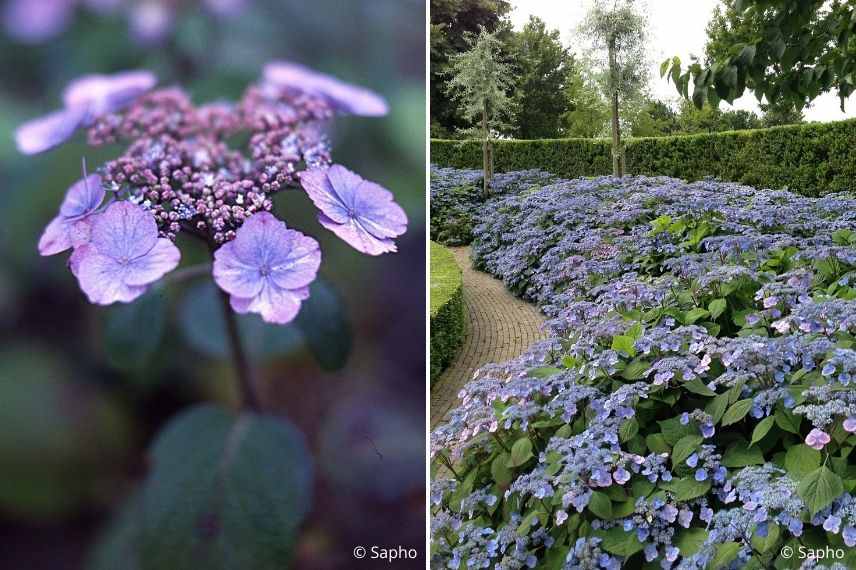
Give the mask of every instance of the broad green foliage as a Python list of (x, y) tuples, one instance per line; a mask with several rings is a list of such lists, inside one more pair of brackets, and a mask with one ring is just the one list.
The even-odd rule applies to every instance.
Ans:
[[(751, 185), (757, 188), (787, 188), (808, 196), (816, 196), (856, 188), (856, 119), (830, 123), (789, 126), (766, 129), (684, 136), (629, 139), (626, 144), (626, 166), (629, 174), (664, 175), (694, 181), (710, 176)], [(540, 168), (566, 178), (602, 175), (611, 173), (609, 141), (578, 139), (555, 139), (531, 141), (494, 141), (495, 171), (500, 172)], [(477, 141), (431, 140), (431, 161), (437, 165), (472, 168), (480, 166), (481, 149)]]
[(461, 272), (451, 252), (435, 242), (430, 242), (430, 288), (431, 376), (432, 381), (450, 364), (463, 341), (465, 321)]
[(244, 413), (239, 416), (209, 404), (190, 409), (174, 419), (158, 437), (151, 452), (152, 470), (141, 491), (131, 499), (94, 556), (94, 570), (117, 570), (121, 569), (158, 570), (165, 568), (179, 570), (252, 568), (262, 570), (280, 570), (289, 566), (297, 529), (309, 510), (313, 468), (301, 433), (281, 418)]
[(798, 2), (785, 2), (774, 0), (726, 0), (709, 27), (706, 60), (693, 62), (685, 68), (677, 57), (664, 61), (660, 69), (661, 75), (669, 77), (684, 98), (691, 98), (699, 109), (706, 101), (715, 106), (722, 100), (731, 102), (749, 89), (757, 97), (798, 111), (823, 92), (835, 91), (843, 102), (852, 93), (856, 84), (856, 50), (853, 45), (856, 28), (856, 7), (851, 1), (802, 0)]

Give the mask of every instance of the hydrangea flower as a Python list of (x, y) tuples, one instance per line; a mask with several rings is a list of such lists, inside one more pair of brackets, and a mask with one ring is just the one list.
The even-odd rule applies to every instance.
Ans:
[(314, 169), (303, 172), (300, 177), (302, 186), (320, 212), (317, 219), (320, 223), (358, 251), (371, 255), (397, 251), (394, 238), (404, 233), (407, 226), (407, 218), (403, 210), (393, 200), (390, 192), (377, 184), (365, 180), (340, 165), (334, 165), (327, 169)]
[(157, 225), (152, 217), (140, 207), (127, 201), (111, 203), (104, 212), (95, 216), (92, 221), (90, 241), (75, 251), (76, 274), (82, 290), (93, 304), (108, 305), (117, 302), (130, 302), (143, 294), (148, 286), (176, 267), (180, 259), (180, 251), (170, 240), (158, 237)]
[(294, 319), (300, 308), (301, 302), (309, 297), (308, 285), (315, 279), (321, 260), (321, 253), (317, 242), (298, 231), (287, 229), (285, 224), (266, 211), (251, 216), (237, 232), (235, 239), (225, 244), (215, 252), (213, 275), (218, 286), (231, 295), (231, 306), (238, 313), (256, 312), (267, 322), (284, 325)]
[[(395, 250), (394, 238), (406, 231), (407, 218), (388, 191), (341, 167), (332, 165), (330, 142), (323, 130), (336, 111), (325, 98), (300, 94), (315, 91), (317, 81), (309, 79), (305, 90), (266, 90), (264, 81), (249, 86), (238, 101), (195, 106), (186, 92), (177, 87), (149, 91), (157, 81), (151, 73), (142, 71), (109, 75), (89, 75), (72, 82), (64, 92), (65, 109), (46, 118), (29, 122), (17, 130), (18, 143), (24, 153), (38, 152), (64, 142), (80, 125), (87, 128), (87, 142), (93, 146), (118, 143), (127, 145), (125, 151), (70, 188), (57, 216), (49, 223), (39, 243), (40, 254), (49, 255), (74, 248), (68, 264), (91, 303), (130, 302), (179, 263), (180, 254), (174, 243), (180, 233), (203, 242), (213, 256), (213, 278), (236, 313), (258, 313), (266, 322), (282, 324), (292, 321), (309, 295), (309, 285), (316, 277), (322, 255), (317, 241), (291, 229), (273, 215), (273, 196), (279, 191), (300, 187), (300, 174), (308, 169), (320, 176), (309, 192), (322, 211), (319, 220), (358, 249), (375, 255)], [(340, 92), (339, 105), (352, 96), (357, 107), (364, 101), (363, 93)]]
[(815, 428), (810, 431), (805, 440), (806, 445), (818, 450), (822, 449), (831, 441), (831, 437), (827, 433), (819, 429)]
[(263, 72), (265, 81), (271, 88), (289, 90), (312, 95), (322, 98), (332, 109), (341, 113), (365, 116), (381, 116), (388, 113), (388, 105), (384, 99), (370, 90), (343, 82), (331, 76), (315, 71), (296, 63), (281, 61), (266, 64)]
[(48, 224), (41, 237), (38, 246), (39, 253), (44, 256), (53, 255), (84, 244), (89, 240), (90, 228), (90, 217), (99, 207), (104, 199), (105, 193), (100, 176), (96, 174), (92, 174), (73, 184), (68, 190), (60, 208), (59, 214)]
[(128, 105), (141, 95), (152, 88), (158, 82), (152, 73), (145, 71), (128, 71), (109, 75), (88, 75), (75, 80), (66, 89), (63, 96), (64, 109), (30, 121), (19, 127), (14, 134), (19, 151), (25, 154), (37, 154), (58, 146), (70, 138), (78, 128), (91, 125), (97, 118), (117, 111)]

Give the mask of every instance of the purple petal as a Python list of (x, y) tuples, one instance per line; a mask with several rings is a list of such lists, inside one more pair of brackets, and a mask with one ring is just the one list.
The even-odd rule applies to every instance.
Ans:
[(109, 256), (116, 260), (126, 262), (147, 254), (156, 244), (158, 237), (157, 225), (152, 215), (139, 206), (127, 201), (120, 201), (111, 203), (104, 212), (93, 219), (91, 234), (91, 243), (101, 254)]
[(41, 256), (48, 256), (60, 253), (72, 247), (71, 239), (69, 233), (69, 222), (60, 216), (58, 216), (51, 221), (45, 229), (38, 243), (38, 250)]
[(104, 198), (105, 193), (100, 176), (96, 174), (92, 174), (74, 184), (68, 189), (60, 209), (60, 214), (66, 218), (74, 218), (84, 216), (91, 213), (99, 207)]
[(255, 312), (260, 314), (265, 322), (276, 324), (286, 324), (292, 321), (299, 312), (302, 301), (309, 297), (308, 288), (303, 288), (292, 290), (279, 288), (274, 285), (266, 284), (259, 294), (250, 299), (231, 297), (230, 302), (233, 309), (239, 313)]
[(363, 179), (340, 165), (334, 165), (326, 170), (310, 170), (301, 174), (301, 183), (312, 201), (322, 211), (318, 218), (319, 222), (359, 251), (372, 255), (397, 251), (392, 239), (407, 230), (407, 215), (393, 200), (393, 195), (378, 184)]
[(318, 214), (318, 221), (321, 225), (332, 232), (359, 252), (374, 256), (386, 253), (393, 253), (398, 251), (394, 241), (386, 238), (382, 239), (377, 238), (369, 233), (359, 224), (352, 220), (346, 224), (340, 224), (328, 218), (323, 214)]
[(86, 109), (80, 108), (73, 108), (59, 111), (50, 114), (27, 122), (22, 125), (16, 130), (15, 137), (17, 148), (21, 153), (29, 155), (41, 153), (62, 144), (72, 136), (78, 127), (82, 125), (88, 115)]
[(180, 251), (169, 239), (159, 238), (153, 248), (145, 255), (130, 262), (124, 280), (126, 284), (133, 286), (144, 286), (156, 281), (178, 266), (180, 259)]
[(156, 43), (162, 41), (169, 32), (173, 25), (175, 17), (174, 9), (167, 6), (165, 2), (139, 2), (132, 7), (129, 17), (132, 36), (138, 41), (145, 43)]
[(367, 89), (343, 82), (331, 76), (320, 73), (298, 64), (287, 62), (275, 62), (265, 65), (263, 73), (264, 80), (276, 87), (305, 92), (323, 97), (335, 109), (341, 112), (365, 116), (381, 116), (387, 114), (388, 106), (385, 100), (377, 94)]
[(87, 247), (75, 262), (77, 266), (76, 273), (81, 288), (92, 304), (107, 305), (117, 302), (130, 302), (145, 293), (146, 287), (125, 284), (124, 278), (127, 268), (113, 258), (100, 254), (93, 248)]
[(9, 36), (21, 42), (34, 43), (40, 43), (57, 35), (68, 25), (75, 3), (71, 0), (8, 0), (3, 9), (4, 26)]
[(66, 107), (86, 107), (91, 114), (97, 116), (118, 111), (155, 86), (157, 82), (155, 75), (147, 71), (128, 71), (107, 75), (96, 74), (84, 76), (70, 83), (64, 91), (63, 98)]
[(235, 254), (234, 240), (225, 244), (215, 251), (214, 256), (213, 277), (220, 288), (234, 296), (252, 298), (260, 292), (263, 285), (263, 280), (258, 268), (241, 262)]

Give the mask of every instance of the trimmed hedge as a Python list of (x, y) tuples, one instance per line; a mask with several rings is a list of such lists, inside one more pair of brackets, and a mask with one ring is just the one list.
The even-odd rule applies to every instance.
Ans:
[[(661, 175), (693, 181), (709, 177), (746, 184), (759, 188), (787, 188), (807, 196), (816, 196), (834, 192), (856, 190), (856, 119), (842, 121), (697, 135), (628, 139), (626, 146), (626, 170), (628, 174)], [(500, 172), (538, 168), (566, 178), (611, 174), (611, 153), (609, 141), (602, 139), (543, 139), (495, 141), (495, 171)], [(481, 143), (476, 141), (435, 140), (431, 140), (431, 163), (462, 168), (481, 168)]]
[(432, 241), (430, 245), (430, 275), (431, 279), (430, 304), (430, 378), (432, 383), (451, 362), (463, 342), (465, 322), (461, 271), (450, 251), (442, 246)]

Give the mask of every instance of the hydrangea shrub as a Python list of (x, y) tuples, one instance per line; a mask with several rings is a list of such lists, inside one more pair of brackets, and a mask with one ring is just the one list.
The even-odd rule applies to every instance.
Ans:
[[(786, 191), (761, 191), (737, 184), (708, 181), (689, 183), (663, 176), (561, 180), (537, 189), (503, 195), (482, 211), (473, 247), (474, 263), (503, 280), (514, 292), (539, 304), (548, 317), (551, 336), (514, 360), (483, 367), (460, 392), (461, 403), (431, 435), (431, 454), (437, 469), (432, 485), (432, 565), (438, 568), (745, 568), (853, 568), (856, 539), (856, 465), (851, 457), (856, 439), (856, 237), (856, 197), (840, 194), (811, 199)], [(798, 553), (830, 547), (834, 553), (819, 561), (782, 556), (785, 545)]]

